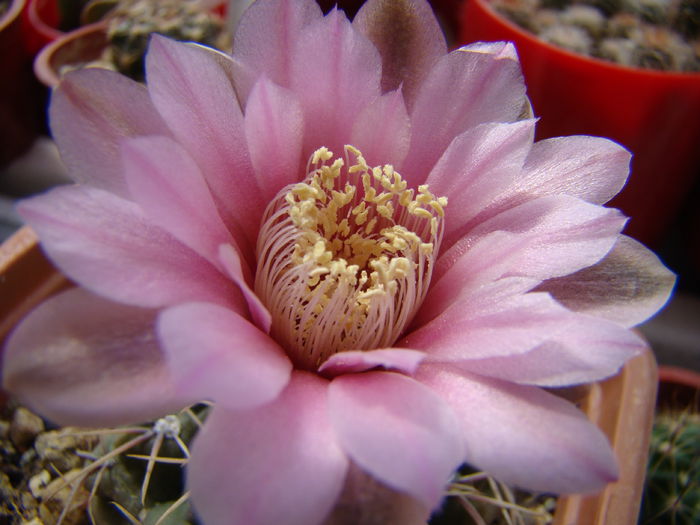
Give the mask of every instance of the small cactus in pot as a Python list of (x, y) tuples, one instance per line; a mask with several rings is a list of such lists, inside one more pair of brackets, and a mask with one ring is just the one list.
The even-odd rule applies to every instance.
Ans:
[(223, 18), (210, 10), (197, 0), (93, 0), (84, 7), (80, 20), (85, 24), (105, 20), (108, 45), (99, 59), (89, 65), (113, 69), (136, 80), (142, 81), (144, 77), (144, 58), (150, 35), (155, 32), (180, 41), (191, 41), (219, 49), (227, 49), (230, 45)]
[(665, 413), (657, 416), (652, 435), (651, 452), (644, 504), (644, 517), (641, 523), (675, 523), (679, 525), (700, 523), (700, 412), (682, 412), (680, 413)]

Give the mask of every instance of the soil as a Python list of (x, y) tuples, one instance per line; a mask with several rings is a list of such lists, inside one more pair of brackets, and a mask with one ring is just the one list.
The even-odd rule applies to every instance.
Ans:
[(63, 525), (82, 525), (88, 523), (85, 508), (89, 493), (83, 484), (70, 483), (86, 462), (78, 453), (83, 450), (89, 450), (95, 446), (94, 438), (72, 436), (73, 429), (67, 428), (58, 430), (52, 428), (36, 414), (10, 400), (0, 408), (0, 525), (48, 525), (57, 523), (63, 511), (67, 508), (63, 521)]

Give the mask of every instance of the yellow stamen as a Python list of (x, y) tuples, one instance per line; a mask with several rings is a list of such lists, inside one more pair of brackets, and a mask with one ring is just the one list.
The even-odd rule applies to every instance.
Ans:
[(266, 210), (258, 240), (258, 266), (255, 289), (272, 315), (272, 335), (284, 348), (298, 367), (314, 370), (333, 353), (349, 350), (381, 348), (393, 344), (408, 324), (423, 300), (430, 281), (434, 258), (442, 236), (446, 198), (433, 196), (425, 184), (414, 191), (390, 165), (370, 168), (357, 148), (345, 146), (345, 159), (335, 158), (327, 148), (319, 148), (310, 158), (307, 180), (284, 188)]

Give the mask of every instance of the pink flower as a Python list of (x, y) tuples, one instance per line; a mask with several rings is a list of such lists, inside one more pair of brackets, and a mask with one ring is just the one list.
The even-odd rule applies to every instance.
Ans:
[(533, 142), (535, 120), (521, 117), (528, 103), (516, 55), (510, 43), (476, 44), (450, 53), (426, 2), (369, 0), (351, 24), (338, 10), (324, 17), (312, 0), (260, 0), (245, 14), (235, 38), (233, 58), (203, 47), (153, 37), (147, 59), (147, 88), (109, 71), (85, 70), (69, 74), (53, 95), (50, 112), (53, 134), (76, 183), (25, 201), (18, 207), (54, 263), (79, 286), (40, 305), (15, 331), (4, 353), (4, 385), (45, 416), (64, 424), (111, 425), (153, 418), (206, 398), (217, 403), (194, 445), (187, 476), (194, 507), (206, 524), (322, 524), (348, 481), (361, 472), (416, 501), (423, 519), (439, 502), (452, 472), (465, 461), (517, 486), (559, 492), (591, 491), (616, 477), (615, 461), (604, 437), (572, 405), (542, 389), (597, 380), (609, 376), (645, 345), (629, 328), (654, 314), (665, 302), (675, 280), (652, 253), (620, 233), (626, 220), (617, 210), (602, 207), (625, 184), (630, 155), (606, 139), (579, 136)]

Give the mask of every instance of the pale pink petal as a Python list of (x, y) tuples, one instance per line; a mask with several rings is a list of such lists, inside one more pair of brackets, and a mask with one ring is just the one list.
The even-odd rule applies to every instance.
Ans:
[(447, 50), (445, 38), (429, 4), (423, 0), (368, 0), (362, 7), (354, 18), (353, 25), (362, 33), (369, 38), (379, 51), (382, 57), (382, 90), (385, 92), (397, 89), (401, 86), (409, 107), (410, 107), (418, 87), (422, 82), (435, 61), (445, 54)]
[(222, 54), (204, 47), (179, 43), (153, 34), (146, 59), (146, 69), (149, 92), (154, 104), (179, 141), (196, 161), (211, 188), (224, 220), (241, 248), (255, 245), (255, 234), (264, 206), (247, 150), (242, 114), (231, 78)]
[(494, 287), (488, 287), (481, 297), (465, 297), (455, 302), (440, 315), (399, 342), (398, 346), (426, 351), (430, 359), (455, 361), (513, 355), (527, 352), (569, 330), (573, 321), (571, 313), (552, 299), (547, 293), (532, 293), (507, 297), (491, 293)]
[(451, 143), (425, 181), (434, 195), (448, 197), (444, 243), (446, 248), (454, 243), (455, 232), (462, 232), (462, 226), (499, 198), (501, 194), (519, 178), (522, 167), (533, 143), (535, 124), (535, 120), (526, 120), (514, 123), (494, 123), (484, 124), (471, 129), (460, 135)]
[(219, 247), (219, 260), (227, 273), (236, 284), (238, 284), (247, 304), (253, 323), (265, 333), (269, 333), (272, 322), (270, 313), (252, 289), (248, 285), (245, 274), (242, 267), (241, 258), (238, 252), (232, 245), (224, 244)]
[(252, 162), (255, 169), (257, 180), (265, 201), (271, 201), (284, 186), (298, 181), (301, 177), (300, 169), (302, 160), (306, 163), (306, 159), (301, 159), (301, 147), (303, 139), (303, 125), (304, 119), (300, 105), (295, 96), (287, 90), (275, 85), (265, 78), (261, 78), (255, 85), (249, 97), (245, 112), (245, 133)]
[(498, 286), (507, 285), (507, 296), (526, 292), (540, 284), (542, 280), (535, 277), (515, 276), (505, 277), (515, 266), (512, 260), (526, 248), (531, 239), (527, 236), (503, 231), (496, 231), (479, 239), (456, 260), (452, 260), (448, 255), (436, 268), (433, 275), (433, 282), (424, 302), (415, 318), (414, 325), (419, 326), (436, 317), (454, 302), (465, 299), (474, 304), (477, 297), (487, 297), (484, 290), (496, 297), (500, 297), (502, 292), (496, 292), (492, 285), (498, 280)]
[(342, 154), (343, 146), (348, 143), (353, 124), (364, 107), (380, 95), (381, 59), (373, 45), (353, 28), (342, 11), (333, 10), (327, 16), (305, 28), (295, 48), (291, 67), (290, 86), (301, 102), (305, 116), (304, 151), (307, 156), (322, 145), (337, 154)]
[(332, 513), (322, 525), (426, 525), (432, 511), (419, 501), (404, 492), (394, 490), (372, 477), (351, 462), (343, 490)]
[(341, 445), (356, 464), (381, 481), (393, 488), (408, 493), (432, 509), (439, 502), (450, 476), (463, 460), (464, 452), (452, 413), (434, 393), (409, 377), (390, 372), (368, 372), (361, 374), (345, 375), (334, 379), (329, 388), (329, 413)]
[(265, 75), (278, 85), (289, 87), (291, 64), (296, 43), (306, 26), (321, 19), (322, 11), (314, 0), (258, 0), (245, 12), (234, 38), (233, 49), (234, 57), (239, 59), (256, 72), (257, 76)]
[(471, 127), (484, 123), (496, 121), (505, 122), (515, 121), (520, 114), (525, 98), (525, 88), (519, 65), (516, 61), (486, 53), (468, 52), (457, 50), (445, 56), (436, 63), (419, 89), (411, 114), (412, 132), (411, 148), (402, 168), (402, 173), (412, 185), (422, 184), (441, 155), (455, 137)]
[(234, 284), (204, 259), (151, 222), (137, 205), (107, 192), (89, 187), (71, 186), (56, 188), (48, 193), (21, 202), (17, 208), (22, 218), (38, 232), (44, 249), (55, 264), (70, 278), (94, 292), (120, 302), (146, 307), (158, 307), (184, 301), (199, 300), (240, 307), (240, 295)]
[(417, 318), (422, 324), (438, 315), (451, 304), (461, 300), (474, 301), (468, 297), (484, 285), (505, 277), (520, 277), (525, 279), (522, 283), (533, 289), (543, 280), (572, 273), (591, 265), (603, 258), (614, 245), (625, 220), (619, 212), (563, 195), (538, 198), (526, 202), (487, 221), (447, 250), (439, 259), (433, 275), (433, 285)]
[(129, 194), (121, 171), (119, 145), (121, 139), (143, 135), (170, 135), (169, 130), (152, 104), (144, 86), (124, 76), (108, 70), (89, 68), (67, 73), (59, 86), (52, 94), (49, 115), (52, 134), (59, 148), (62, 159), (75, 182), (90, 184), (123, 195)]
[(292, 366), (282, 349), (270, 338), (245, 319), (231, 310), (209, 303), (188, 303), (172, 307), (162, 312), (158, 320), (157, 333), (162, 344), (171, 373), (179, 393), (190, 398), (213, 400), (219, 405), (229, 409), (244, 409), (263, 404), (276, 398), (288, 382)]
[(675, 275), (665, 267), (655, 254), (636, 241), (626, 236), (620, 236), (612, 251), (599, 263), (570, 275), (546, 281), (537, 288), (549, 292), (560, 302), (572, 310), (587, 313), (605, 318), (626, 326), (633, 326), (646, 320), (660, 310), (670, 297), (676, 280)]
[(196, 437), (188, 467), (187, 483), (196, 514), (208, 525), (229, 525), (233, 524), (258, 525), (280, 524), (289, 525), (319, 525), (330, 512), (341, 492), (349, 462), (337, 443), (335, 433), (328, 419), (326, 382), (308, 373), (294, 372), (290, 383), (276, 400), (266, 405), (245, 411), (230, 411), (217, 406), (209, 416), (204, 427)]
[(232, 242), (231, 235), (224, 225), (217, 209), (210, 191), (197, 165), (185, 150), (174, 140), (164, 137), (142, 137), (125, 141), (122, 148), (122, 159), (125, 177), (134, 200), (145, 212), (153, 223), (167, 231), (180, 241), (194, 250), (212, 263), (216, 264), (219, 244)]
[(126, 306), (104, 300), (79, 288), (74, 288), (51, 298), (40, 305), (11, 334), (4, 352), (3, 373), (3, 386), (24, 403), (51, 420), (64, 425), (109, 426), (145, 421), (179, 410), (196, 400), (177, 396), (153, 331), (156, 311)]
[(527, 242), (522, 244), (517, 252), (513, 253), (509, 275), (521, 275), (545, 279), (569, 274), (596, 263), (604, 257), (613, 246), (626, 221), (625, 217), (617, 210), (589, 203), (563, 194), (536, 198), (509, 209), (482, 223), (448, 250), (438, 263), (437, 275), (446, 278), (450, 272), (445, 270), (457, 261), (478, 239), (499, 231), (509, 232), (527, 237)]
[(422, 366), (418, 373), (420, 379), (442, 397), (459, 417), (467, 452), (467, 462), (479, 469), (483, 469), (502, 481), (531, 490), (564, 493), (590, 492), (602, 488), (606, 483), (617, 479), (616, 460), (604, 435), (571, 404), (536, 387), (523, 386), (457, 371), (452, 367)]
[(564, 193), (598, 204), (603, 204), (617, 194), (624, 185), (628, 177), (631, 154), (620, 145), (607, 139), (588, 136), (571, 136), (544, 140), (535, 144), (525, 164), (522, 176), (513, 190), (517, 193), (525, 193), (533, 195), (546, 195)]
[(395, 166), (399, 166), (407, 155), (410, 142), (410, 122), (400, 90), (385, 94), (370, 103), (358, 116), (353, 128), (350, 143), (359, 149), (370, 166), (389, 164)]
[(507, 58), (519, 62), (519, 58), (517, 54), (517, 50), (512, 42), (500, 41), (496, 41), (494, 42), (476, 42), (460, 47), (459, 50), (463, 52), (481, 53), (493, 55), (496, 58)]
[(396, 348), (387, 349), (346, 351), (334, 354), (322, 364), (318, 372), (331, 377), (347, 373), (356, 373), (378, 368), (397, 371), (412, 375), (426, 355), (422, 352), (408, 349)]
[(524, 354), (465, 361), (460, 362), (460, 366), (468, 371), (517, 383), (551, 387), (556, 387), (597, 381), (615, 375), (627, 360), (637, 355), (647, 346), (643, 340), (632, 332), (614, 323), (605, 320), (572, 313), (575, 318), (569, 329), (558, 334), (549, 341)]

